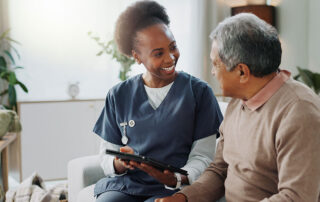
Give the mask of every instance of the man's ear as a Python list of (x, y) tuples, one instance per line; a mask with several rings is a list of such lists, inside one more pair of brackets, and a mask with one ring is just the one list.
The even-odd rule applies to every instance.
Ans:
[(137, 63), (140, 65), (141, 64), (141, 60), (139, 58), (138, 53), (134, 50), (132, 50), (132, 55), (136, 62)]
[(243, 84), (248, 82), (251, 75), (249, 67), (245, 64), (241, 63), (237, 65), (236, 68), (236, 69), (238, 72), (240, 80), (239, 79), (240, 83), (242, 83)]

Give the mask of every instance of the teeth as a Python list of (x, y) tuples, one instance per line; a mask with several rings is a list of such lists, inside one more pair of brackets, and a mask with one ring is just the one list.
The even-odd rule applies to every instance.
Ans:
[(174, 67), (174, 64), (173, 66), (166, 68), (162, 68), (163, 70), (167, 71), (171, 71)]

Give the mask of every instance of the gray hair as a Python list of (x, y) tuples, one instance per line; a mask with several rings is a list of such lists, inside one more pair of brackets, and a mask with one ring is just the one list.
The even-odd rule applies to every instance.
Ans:
[(210, 35), (210, 38), (217, 43), (219, 56), (224, 64), (227, 66), (227, 70), (231, 71), (240, 63), (247, 64), (252, 74), (257, 77), (262, 77), (278, 70), (281, 60), (281, 55), (282, 53), (281, 46), (276, 29), (253, 14), (246, 13), (242, 13), (232, 17), (228, 17), (224, 21), (220, 22)]

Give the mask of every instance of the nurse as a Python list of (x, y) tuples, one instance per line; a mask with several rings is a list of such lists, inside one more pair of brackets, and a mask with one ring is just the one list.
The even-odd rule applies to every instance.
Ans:
[[(214, 155), (216, 136), (222, 117), (216, 98), (208, 84), (186, 73), (175, 71), (180, 54), (174, 37), (169, 28), (169, 19), (164, 8), (154, 1), (141, 1), (133, 4), (122, 13), (116, 22), (115, 38), (118, 48), (123, 54), (135, 58), (137, 63), (143, 65), (146, 69), (145, 73), (135, 76), (115, 86), (108, 92), (103, 110), (94, 128), (94, 132), (104, 140), (100, 148), (101, 164), (106, 177), (97, 182), (93, 191), (98, 202), (107, 201), (117, 202), (124, 201), (153, 201), (158, 198), (174, 194), (183, 185), (192, 183), (202, 173), (212, 160)], [(141, 154), (189, 171), (187, 176), (171, 172), (167, 170), (162, 172), (150, 166), (131, 161), (127, 163), (105, 154), (105, 149), (119, 150), (123, 152)]]

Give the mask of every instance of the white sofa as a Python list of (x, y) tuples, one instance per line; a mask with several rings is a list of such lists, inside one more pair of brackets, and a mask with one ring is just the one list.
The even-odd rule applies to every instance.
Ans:
[[(78, 158), (71, 160), (68, 164), (68, 202), (86, 202), (95, 201), (93, 195), (93, 191), (94, 185), (97, 181), (105, 176), (103, 171), (100, 166), (99, 155), (92, 155), (94, 156), (89, 156)], [(222, 113), (224, 114), (227, 107), (228, 103), (224, 102), (218, 102)]]

